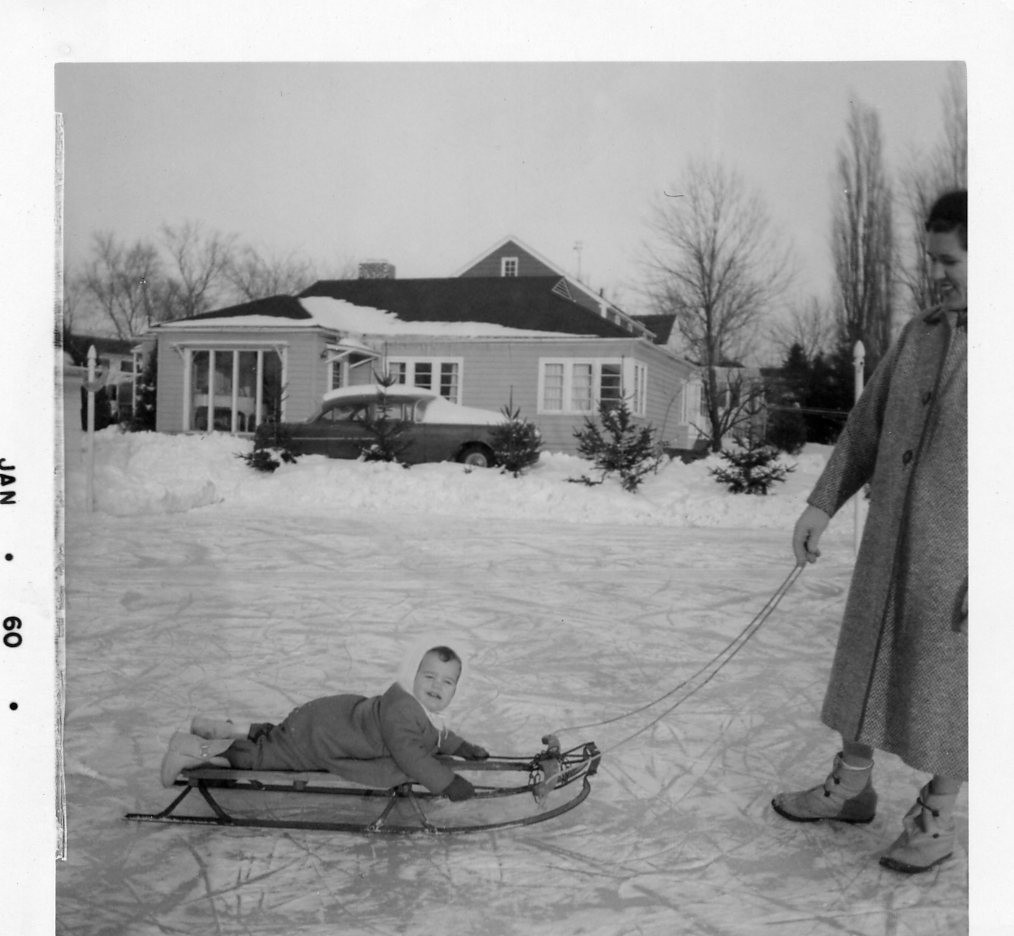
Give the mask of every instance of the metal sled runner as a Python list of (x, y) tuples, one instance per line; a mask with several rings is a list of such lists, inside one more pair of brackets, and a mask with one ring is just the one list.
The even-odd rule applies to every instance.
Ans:
[[(455, 804), (408, 781), (388, 790), (353, 785), (328, 772), (251, 771), (203, 766), (183, 771), (175, 783), (184, 789), (162, 812), (152, 814), (130, 813), (124, 818), (136, 821), (212, 825), (234, 827), (297, 829), (356, 833), (460, 833), (512, 828), (538, 823), (560, 816), (583, 802), (591, 792), (589, 778), (596, 773), (602, 755), (591, 741), (563, 752), (555, 736), (544, 736), (545, 749), (532, 757), (493, 757), (478, 762), (442, 756), (438, 758), (459, 773), (479, 772), (488, 783), (475, 783), (475, 797)], [(249, 792), (278, 795), (295, 793), (334, 805), (334, 797), (385, 801), (381, 812), (368, 821), (335, 820), (332, 809), (326, 809), (324, 818), (301, 818), (283, 806), (281, 815), (237, 815), (237, 809), (223, 802), (226, 797), (250, 800)], [(482, 814), (491, 801), (526, 804), (525, 794), (533, 798), (538, 810), (507, 818)], [(176, 809), (195, 789), (212, 812), (201, 815), (179, 814)], [(434, 810), (455, 814), (453, 821), (431, 820)], [(566, 797), (558, 792), (579, 783), (576, 794)], [(511, 782), (518, 773), (528, 775), (524, 783)], [(292, 796), (283, 796), (288, 806), (293, 802)]]

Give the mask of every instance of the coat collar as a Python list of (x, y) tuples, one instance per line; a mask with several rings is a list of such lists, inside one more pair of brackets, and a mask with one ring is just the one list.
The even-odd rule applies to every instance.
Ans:
[(927, 324), (939, 324), (950, 317), (952, 326), (963, 328), (967, 328), (967, 310), (961, 312), (951, 314), (943, 310), (942, 306), (935, 306), (928, 311), (922, 316), (922, 320)]

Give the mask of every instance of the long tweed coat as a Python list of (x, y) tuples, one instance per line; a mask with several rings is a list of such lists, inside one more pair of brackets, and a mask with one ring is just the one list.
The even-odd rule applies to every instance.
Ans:
[(454, 753), (463, 740), (448, 729), (438, 730), (432, 723), (420, 703), (396, 682), (382, 695), (372, 697), (350, 694), (336, 695), (315, 699), (296, 708), (282, 722), (256, 741), (236, 740), (225, 754), (233, 766), (241, 769), (310, 771), (327, 770), (347, 779), (373, 786), (387, 788), (413, 779), (435, 793), (440, 793), (453, 781), (455, 773), (435, 758), (436, 753)]
[(896, 754), (914, 769), (957, 779), (967, 779), (967, 328), (954, 314), (934, 310), (911, 321), (875, 372), (852, 413), (826, 467), (807, 501), (832, 516), (864, 484), (870, 482), (870, 504), (822, 713), (824, 722), (847, 738)]

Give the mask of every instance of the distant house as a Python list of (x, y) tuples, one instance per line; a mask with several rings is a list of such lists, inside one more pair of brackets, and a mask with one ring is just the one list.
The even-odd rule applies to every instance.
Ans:
[(546, 275), (480, 277), (474, 273), (444, 280), (375, 278), (316, 282), (297, 297), (276, 296), (153, 327), (158, 346), (158, 431), (175, 432), (220, 430), (246, 434), (265, 419), (307, 419), (330, 388), (374, 382), (379, 373), (393, 374), (399, 381), (433, 388), (454, 402), (497, 410), (510, 402), (541, 428), (547, 451), (576, 452), (573, 433), (603, 400), (626, 398), (636, 417), (657, 427), (667, 444), (686, 448), (696, 433), (687, 420), (686, 386), (694, 380), (694, 366), (653, 342), (651, 332), (627, 316), (616, 322), (607, 304), (580, 302), (555, 269)]
[(69, 355), (73, 366), (71, 370), (65, 370), (65, 376), (85, 377), (89, 349), (94, 346), (96, 351), (96, 371), (104, 386), (104, 398), (111, 408), (111, 418), (124, 419), (131, 415), (135, 381), (141, 369), (142, 348), (139, 341), (102, 336), (66, 334), (64, 338), (64, 352)]
[[(767, 418), (767, 408), (765, 393), (768, 380), (763, 370), (756, 366), (745, 365), (735, 360), (724, 360), (715, 368), (719, 395), (719, 410), (741, 409), (738, 418), (752, 423), (755, 428), (763, 429)], [(675, 316), (671, 314), (641, 315), (636, 317), (654, 336), (655, 342), (678, 356), (682, 346), (679, 340)], [(707, 403), (704, 389), (705, 381), (704, 369), (698, 366), (694, 377), (688, 385), (686, 393), (688, 419), (705, 430), (708, 424)]]
[(650, 337), (650, 333), (642, 321), (626, 313), (600, 293), (596, 293), (511, 234), (498, 242), (461, 268), (455, 275), (459, 277), (506, 278), (544, 277), (551, 276), (559, 278), (554, 288), (564, 297), (610, 321), (633, 334)]

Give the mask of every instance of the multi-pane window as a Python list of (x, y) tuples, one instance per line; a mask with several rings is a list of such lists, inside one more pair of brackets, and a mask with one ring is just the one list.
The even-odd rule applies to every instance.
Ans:
[(518, 277), (518, 257), (501, 257), (501, 277)]
[(552, 360), (543, 359), (540, 363), (539, 382), (539, 413), (592, 413), (603, 402), (616, 404), (625, 399), (633, 415), (644, 416), (646, 404), (647, 368), (642, 364), (618, 359)]
[(571, 411), (584, 412), (590, 412), (594, 407), (594, 372), (593, 365), (589, 363), (573, 363), (571, 367)]
[(563, 363), (555, 362), (543, 364), (542, 375), (541, 400), (540, 410), (547, 411), (562, 411), (564, 399), (565, 368)]
[(259, 423), (269, 419), (280, 420), (282, 416), (282, 369), (280, 352), (273, 348), (244, 350), (224, 348), (220, 349), (192, 349), (188, 351), (187, 365), (189, 377), (185, 398), (184, 429), (194, 431), (252, 432)]
[(452, 402), (460, 402), (461, 359), (419, 358), (406, 358), (402, 359), (389, 359), (387, 363), (387, 373), (394, 378), (396, 383), (413, 385), (434, 391)]

